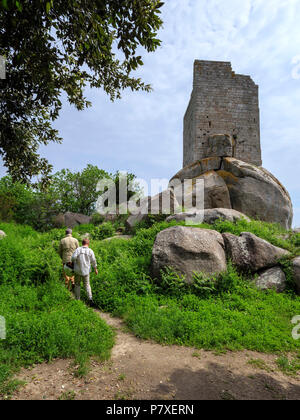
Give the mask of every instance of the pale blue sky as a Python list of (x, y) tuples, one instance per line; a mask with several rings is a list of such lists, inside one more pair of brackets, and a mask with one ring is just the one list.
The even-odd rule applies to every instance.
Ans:
[(144, 66), (138, 73), (145, 81), (152, 84), (154, 90), (151, 94), (124, 92), (121, 102), (111, 103), (101, 90), (88, 91), (87, 96), (94, 102), (91, 108), (80, 113), (66, 104), (56, 125), (65, 141), (62, 145), (51, 145), (41, 149), (42, 154), (47, 157), (57, 170), (67, 167), (74, 170), (83, 169), (89, 162), (109, 171), (127, 170), (146, 180), (153, 178), (170, 178), (182, 167), (182, 142), (183, 118), (192, 88), (193, 61), (197, 59), (231, 61), (234, 72), (250, 75), (260, 88), (261, 135), (263, 166), (273, 173), (289, 190), (294, 204), (294, 225), (300, 226), (300, 172), (299, 157), (300, 135), (300, 0), (165, 0), (163, 11), (164, 28), (160, 31), (162, 46), (153, 54), (144, 54)]

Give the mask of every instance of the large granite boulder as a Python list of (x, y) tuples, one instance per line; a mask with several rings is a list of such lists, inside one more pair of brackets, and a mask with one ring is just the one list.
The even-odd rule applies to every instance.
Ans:
[(211, 275), (226, 271), (227, 268), (224, 247), (224, 242), (221, 234), (213, 230), (204, 229), (181, 226), (175, 226), (162, 231), (157, 236), (154, 244), (152, 253), (151, 270), (153, 277), (159, 279), (161, 278), (161, 270), (170, 267), (179, 273), (185, 276), (185, 280), (188, 284), (193, 281), (193, 274), (196, 272), (202, 272)]
[(252, 218), (274, 223), (278, 223), (286, 229), (291, 227), (293, 215), (293, 210), (291, 200), (289, 194), (279, 181), (269, 172), (265, 169), (233, 158), (223, 158), (222, 169), (217, 173), (222, 176), (228, 187), (232, 208), (246, 214)]
[(54, 224), (58, 227), (62, 227), (73, 228), (78, 225), (87, 224), (91, 223), (92, 217), (77, 213), (68, 212), (64, 214), (61, 213), (54, 218)]
[(200, 211), (179, 213), (174, 215), (169, 216), (165, 221), (170, 222), (174, 220), (179, 222), (184, 221), (189, 224), (196, 223), (194, 224), (201, 223), (213, 224), (215, 221), (220, 220), (235, 222), (241, 219), (245, 219), (247, 221), (251, 220), (244, 214), (232, 209), (222, 208), (215, 208), (211, 209), (205, 209), (204, 211)]
[(202, 175), (196, 179), (203, 179), (204, 183), (204, 209), (219, 208), (226, 208), (231, 209), (231, 204), (229, 192), (228, 188), (223, 178), (218, 175), (215, 171), (209, 171)]
[(255, 272), (262, 269), (275, 266), (280, 258), (289, 254), (289, 252), (283, 249), (277, 247), (249, 232), (243, 232), (239, 237), (229, 233), (222, 234), (224, 240), (226, 252), (227, 255), (238, 268), (242, 270)]
[(286, 278), (285, 274), (281, 268), (279, 267), (274, 267), (263, 271), (256, 280), (256, 285), (259, 290), (267, 290), (272, 289), (279, 293), (283, 293), (286, 288)]
[[(170, 186), (177, 185), (177, 192), (180, 188), (177, 183), (192, 179), (194, 183), (198, 179), (204, 179), (205, 193), (205, 208), (219, 207), (232, 208), (252, 218), (273, 223), (278, 223), (286, 229), (291, 227), (293, 215), (293, 210), (291, 200), (289, 194), (279, 181), (269, 172), (265, 169), (236, 159), (231, 157), (210, 157), (195, 162), (179, 171), (170, 181)], [(220, 177), (225, 181), (221, 184)], [(229, 200), (224, 198), (229, 195)]]
[(300, 295), (300, 256), (298, 257), (297, 257), (293, 260), (292, 265), (293, 272), (293, 276), (295, 283), (297, 293)]
[(216, 171), (211, 170), (201, 175), (185, 181), (184, 185), (178, 184), (177, 186), (175, 182), (169, 184), (171, 188), (173, 185), (173, 190), (178, 203), (188, 211), (195, 208), (202, 208), (206, 209), (215, 208), (231, 208), (230, 196), (228, 188), (223, 178), (216, 173)]
[(212, 157), (208, 158), (202, 159), (191, 164), (187, 166), (182, 169), (171, 179), (170, 183), (175, 180), (183, 181), (186, 179), (191, 179), (196, 178), (201, 175), (212, 170), (216, 171), (221, 168), (222, 160), (220, 157)]
[(6, 237), (7, 236), (5, 232), (1, 230), (0, 231), (0, 240)]

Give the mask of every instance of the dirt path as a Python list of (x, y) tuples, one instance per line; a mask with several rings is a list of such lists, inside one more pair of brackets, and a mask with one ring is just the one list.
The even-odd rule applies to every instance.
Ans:
[(103, 319), (117, 330), (116, 343), (112, 351), (112, 356), (110, 361), (104, 363), (92, 362), (90, 373), (83, 379), (76, 378), (72, 372), (71, 360), (56, 360), (49, 364), (38, 365), (29, 370), (23, 369), (17, 377), (27, 383), (16, 392), (12, 399), (88, 399), (93, 400), (120, 399), (164, 399), (171, 400), (186, 399), (191, 400), (234, 399), (238, 400), (249, 399), (300, 399), (300, 374), (295, 378), (289, 377), (278, 371), (275, 364), (276, 356), (268, 355), (247, 351), (218, 355), (214, 353), (190, 348), (175, 346), (164, 346), (148, 341), (143, 341), (124, 331), (122, 320), (111, 317), (107, 314), (99, 313)]

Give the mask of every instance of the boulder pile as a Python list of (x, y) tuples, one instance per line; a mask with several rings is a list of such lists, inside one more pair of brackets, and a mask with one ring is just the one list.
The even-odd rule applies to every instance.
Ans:
[[(286, 229), (291, 228), (293, 213), (292, 203), (289, 195), (287, 191), (279, 181), (269, 172), (265, 169), (239, 160), (232, 157), (210, 157), (195, 162), (179, 171), (170, 181), (170, 186), (174, 185), (178, 185), (178, 181), (182, 181), (190, 179), (194, 182), (198, 180), (204, 180), (204, 208), (220, 208), (233, 209), (245, 214), (251, 218), (273, 223), (278, 223)], [(182, 197), (181, 189), (177, 187), (173, 189), (180, 204)]]
[[(222, 234), (214, 230), (183, 226), (174, 226), (161, 231), (156, 237), (152, 251), (151, 272), (153, 277), (160, 281), (163, 271), (168, 267), (183, 276), (185, 283), (193, 283), (195, 273), (204, 273), (212, 276), (226, 271), (228, 258), (241, 271), (252, 274), (258, 288), (262, 290), (269, 289), (274, 289), (278, 292), (283, 292), (286, 287), (286, 277), (280, 265), (280, 258), (290, 255), (288, 251), (277, 247), (249, 232), (243, 232), (239, 237), (226, 232)], [(300, 295), (300, 257), (293, 259), (293, 269), (296, 288)]]

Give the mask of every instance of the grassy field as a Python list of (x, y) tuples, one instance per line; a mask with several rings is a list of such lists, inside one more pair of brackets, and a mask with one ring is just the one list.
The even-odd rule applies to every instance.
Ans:
[(79, 375), (85, 372), (90, 356), (98, 357), (102, 360), (109, 359), (114, 340), (113, 331), (95, 314), (82, 303), (73, 300), (61, 281), (61, 263), (56, 251), (55, 231), (48, 234), (38, 234), (28, 227), (0, 224), (0, 228), (6, 231), (8, 237), (0, 242), (0, 315), (6, 318), (7, 340), (0, 340), (0, 395), (9, 395), (17, 384), (10, 380), (13, 373), (17, 371), (19, 367), (50, 360), (56, 358), (74, 357), (75, 364), (80, 366), (75, 373)]
[[(139, 226), (133, 239), (126, 241), (117, 240), (101, 241), (115, 230), (108, 225), (98, 229), (91, 225), (83, 226), (74, 231), (74, 237), (89, 231), (92, 237), (91, 247), (95, 252), (99, 267), (99, 276), (92, 275), (91, 283), (96, 304), (101, 309), (124, 318), (128, 326), (138, 337), (153, 339), (162, 344), (176, 344), (223, 351), (246, 349), (279, 354), (283, 361), (287, 352), (295, 352), (294, 367), (300, 368), (300, 340), (293, 340), (291, 319), (296, 315), (300, 315), (300, 297), (295, 295), (289, 260), (282, 260), (282, 266), (287, 275), (289, 286), (285, 294), (277, 294), (273, 291), (263, 292), (256, 290), (251, 281), (253, 276), (240, 275), (229, 262), (227, 272), (214, 279), (208, 279), (199, 274), (193, 286), (187, 286), (179, 276), (169, 270), (164, 274), (162, 283), (157, 284), (149, 275), (152, 246), (158, 232), (176, 223), (161, 222), (147, 228)], [(113, 344), (113, 333), (96, 315), (81, 302), (75, 302), (64, 288), (61, 278), (61, 263), (56, 251), (64, 230), (57, 229), (41, 234), (27, 227), (10, 224), (0, 224), (0, 228), (9, 236), (0, 242), (0, 315), (5, 316), (7, 323), (7, 339), (0, 342), (0, 394), (8, 393), (15, 385), (8, 381), (14, 371), (20, 367), (59, 357), (73, 357), (80, 362), (82, 372), (89, 356), (97, 356), (102, 359), (108, 358)], [(238, 234), (244, 231), (250, 231), (276, 245), (288, 249), (292, 255), (300, 255), (300, 235), (289, 235), (277, 226), (254, 221), (250, 223), (241, 221), (236, 224), (219, 222), (213, 226), (200, 225), (204, 227)]]

